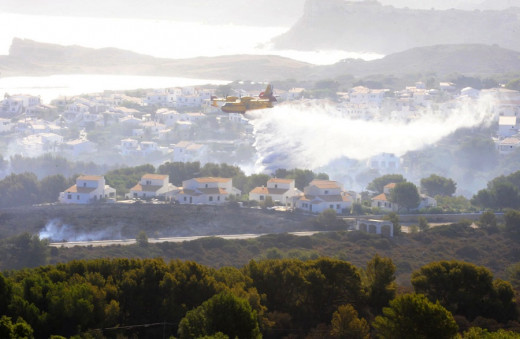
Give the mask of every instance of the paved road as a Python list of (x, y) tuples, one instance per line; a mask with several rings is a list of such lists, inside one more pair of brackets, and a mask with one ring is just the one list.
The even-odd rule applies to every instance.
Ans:
[[(178, 237), (154, 238), (149, 238), (148, 243), (178, 242), (191, 241), (203, 238), (216, 237), (230, 240), (249, 239), (260, 237), (267, 234), (235, 234), (231, 235), (220, 235), (200, 236)], [(101, 246), (124, 245), (136, 244), (136, 239), (125, 239), (123, 240), (104, 240), (82, 241), (60, 242), (51, 242), (49, 246), (56, 247), (63, 247), (70, 248), (76, 246), (91, 246), (96, 247)], [(322, 233), (319, 231), (304, 231), (300, 232), (288, 232), (288, 234), (299, 236), (310, 236), (317, 233)]]

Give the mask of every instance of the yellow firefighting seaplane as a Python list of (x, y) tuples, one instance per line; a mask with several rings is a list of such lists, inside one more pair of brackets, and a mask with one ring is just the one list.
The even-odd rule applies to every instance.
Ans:
[(253, 110), (269, 108), (273, 108), (273, 102), (277, 101), (273, 93), (272, 85), (268, 84), (264, 92), (261, 92), (258, 97), (243, 97), (229, 96), (222, 98), (212, 97), (212, 106), (216, 107), (220, 107), (223, 112), (228, 113), (238, 113), (245, 114), (246, 111)]

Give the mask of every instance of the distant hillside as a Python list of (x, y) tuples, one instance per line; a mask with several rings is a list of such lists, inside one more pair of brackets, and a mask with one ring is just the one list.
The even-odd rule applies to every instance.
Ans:
[(520, 52), (513, 51), (495, 46), (473, 44), (459, 45), (441, 45), (414, 48), (406, 51), (389, 55), (379, 60), (368, 61), (348, 59), (333, 65), (317, 66), (287, 58), (272, 55), (268, 56), (258, 55), (233, 55), (213, 57), (202, 57), (186, 59), (162, 59), (113, 48), (94, 49), (77, 46), (62, 46), (35, 42), (30, 40), (14, 39), (8, 56), (0, 56), (0, 77), (63, 74), (115, 74), (184, 77), (201, 79), (271, 81), (291, 79), (308, 80), (333, 79), (346, 74), (362, 77), (377, 74), (390, 74), (398, 77), (404, 75), (422, 73), (434, 73), (440, 76), (453, 73), (483, 75), (502, 74), (520, 71)]
[(520, 71), (520, 52), (513, 51), (495, 46), (473, 44), (471, 45), (440, 45), (414, 48), (403, 52), (392, 54), (378, 60), (368, 61), (348, 59), (334, 65), (317, 69), (316, 72), (323, 78), (330, 78), (338, 74), (350, 74), (358, 76), (364, 76), (376, 74), (391, 74), (397, 76), (406, 74), (429, 73), (434, 73), (440, 76), (455, 73), (471, 75), (486, 75), (501, 74)]
[(451, 9), (447, 10), (427, 10), (400, 8), (385, 6), (376, 1), (355, 2), (340, 0), (307, 0), (302, 18), (286, 33), (272, 40), (277, 48), (306, 50), (321, 49), (338, 49), (352, 51), (364, 51), (388, 54), (416, 47), (443, 44), (497, 44), (502, 47), (520, 51), (520, 7), (499, 11), (467, 11)]
[(311, 65), (306, 63), (278, 56), (248, 55), (237, 55), (213, 57), (203, 57), (187, 59), (166, 59), (153, 57), (113, 48), (94, 49), (77, 46), (63, 46), (14, 38), (8, 56), (0, 56), (0, 72), (2, 76), (68, 74), (117, 74), (167, 76), (228, 80), (249, 80), (268, 81), (302, 76), (302, 69), (308, 69)]

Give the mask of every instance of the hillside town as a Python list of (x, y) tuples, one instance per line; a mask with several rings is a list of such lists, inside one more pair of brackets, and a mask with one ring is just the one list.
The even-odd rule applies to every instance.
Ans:
[[(95, 157), (97, 161), (108, 163), (132, 164), (146, 162), (157, 164), (167, 161), (184, 162), (194, 161), (207, 162), (223, 162), (241, 164), (251, 162), (255, 155), (254, 143), (255, 139), (254, 128), (247, 115), (236, 113), (223, 113), (211, 103), (217, 89), (198, 87), (167, 88), (131, 93), (109, 92), (57, 98), (48, 103), (43, 103), (38, 96), (19, 94), (6, 94), (0, 104), (0, 131), (4, 141), (1, 151), (4, 158), (17, 154), (27, 157), (37, 157), (47, 153), (63, 155), (72, 160), (88, 160)], [(418, 82), (412, 86), (393, 92), (387, 89), (371, 89), (361, 86), (354, 87), (347, 92), (337, 92), (333, 105), (343, 114), (352, 118), (368, 120), (381, 115), (412, 120), (420, 110), (440, 111), (452, 109), (462, 102), (479, 100), (484, 97), (491, 97), (495, 100), (493, 112), (497, 117), (497, 132), (494, 141), (500, 154), (510, 153), (520, 146), (518, 114), (520, 107), (520, 92), (503, 88), (496, 88), (479, 90), (468, 87), (458, 90), (452, 83), (440, 82), (438, 88), (428, 89), (424, 83)], [(296, 101), (309, 101), (307, 88), (293, 88), (288, 90), (275, 89), (275, 95), (281, 105)], [(385, 171), (399, 170), (401, 160), (391, 154), (382, 154), (367, 161), (370, 167)], [(258, 95), (238, 90), (238, 96)]]
[[(223, 113), (214, 100), (218, 88), (184, 87), (128, 92), (109, 92), (54, 99), (48, 104), (42, 102), (38, 96), (18, 94), (5, 96), (0, 103), (0, 126), (5, 142), (3, 156), (38, 157), (48, 153), (63, 156), (73, 161), (86, 160), (131, 165), (147, 163), (158, 165), (167, 162), (229, 163), (238, 166), (250, 163), (255, 160), (255, 130), (248, 114)], [(57, 200), (61, 203), (83, 203), (132, 199), (148, 200), (153, 198), (181, 204), (221, 204), (245, 194), (248, 200), (261, 202), (267, 199), (287, 209), (318, 213), (330, 208), (340, 214), (351, 208), (353, 202), (359, 201), (359, 194), (339, 180), (333, 181), (314, 181), (301, 191), (294, 187), (294, 180), (274, 178), (248, 192), (241, 192), (233, 187), (231, 178), (195, 178), (183, 182), (181, 187), (172, 186), (167, 175), (147, 173), (125, 196), (118, 196), (115, 190), (106, 184), (103, 176), (84, 173), (76, 179), (76, 184), (61, 193)], [(453, 83), (441, 82), (436, 89), (428, 89), (424, 83), (418, 82), (402, 90), (372, 89), (362, 86), (353, 87), (347, 92), (335, 92), (335, 100), (322, 98), (344, 115), (356, 119), (370, 120), (382, 115), (404, 118), (412, 121), (420, 111), (440, 111), (452, 109), (463, 103), (492, 98), (492, 113), (496, 118), (496, 134), (492, 139), (499, 154), (505, 157), (520, 146), (518, 114), (520, 110), (520, 92), (503, 88), (496, 88), (479, 90), (468, 87), (458, 90)], [(391, 153), (383, 153), (366, 160), (365, 167), (380, 174), (404, 173), (401, 157)], [(274, 90), (279, 105), (288, 105), (316, 100), (308, 98), (309, 89), (293, 88), (289, 90)], [(372, 206), (386, 212), (397, 212), (399, 207), (388, 198), (392, 187), (385, 187), (384, 192), (374, 192), (371, 202)], [(422, 194), (419, 209), (437, 206), (434, 198)], [(239, 97), (255, 94), (237, 90)]]

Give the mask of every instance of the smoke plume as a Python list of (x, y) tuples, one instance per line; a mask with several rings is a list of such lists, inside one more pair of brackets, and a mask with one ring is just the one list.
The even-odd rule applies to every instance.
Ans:
[(51, 219), (39, 233), (40, 240), (46, 238), (52, 241), (81, 241), (104, 240), (110, 239), (111, 240), (121, 239), (121, 227), (114, 226), (102, 230), (94, 231), (94, 230), (86, 232), (79, 230), (74, 226), (62, 223), (60, 219)]
[(376, 113), (360, 116), (349, 115), (331, 104), (319, 104), (313, 101), (297, 103), (293, 102), (281, 103), (273, 108), (249, 113), (255, 130), (256, 140), (255, 146), (259, 154), (257, 165), (259, 170), (279, 168), (300, 168), (315, 169), (325, 166), (333, 161), (344, 157), (359, 160), (364, 160), (384, 152), (400, 156), (410, 151), (417, 150), (435, 143), (459, 129), (476, 126), (493, 121), (493, 98), (488, 97), (477, 100), (461, 100), (449, 105), (454, 107), (436, 110), (428, 109), (410, 112), (402, 112)]

